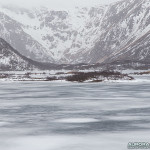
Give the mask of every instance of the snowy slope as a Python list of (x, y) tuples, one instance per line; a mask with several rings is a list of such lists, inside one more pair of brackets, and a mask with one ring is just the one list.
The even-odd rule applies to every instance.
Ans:
[(49, 56), (47, 56), (47, 53), (46, 53), (44, 48), (40, 43), (33, 39), (30, 35), (23, 31), (22, 24), (21, 24), (15, 20), (8, 16), (3, 13), (0, 12), (0, 37), (4, 39), (14, 47), (22, 54), (26, 56), (35, 60), (42, 61), (53, 61), (53, 59)]
[(11, 70), (29, 70), (37, 68), (37, 67), (33, 65), (30, 61), (31, 60), (23, 56), (11, 47), (7, 42), (0, 38), (0, 70), (8, 70), (6, 71)]
[[(3, 6), (0, 11), (2, 12), (11, 18), (16, 21), (16, 22), (24, 33), (29, 36), (32, 37), (33, 41), (37, 41), (36, 46), (38, 42), (42, 47), (40, 50), (46, 52), (48, 56), (52, 57), (56, 62), (66, 63), (75, 62), (82, 62), (82, 59), (78, 61), (78, 54), (82, 55), (94, 46), (95, 42), (98, 38), (97, 34), (98, 35), (100, 31), (99, 24), (101, 23), (107, 8), (108, 7), (90, 8), (77, 8), (67, 11), (69, 10), (60, 11), (50, 10), (47, 8), (43, 7), (30, 10), (20, 8), (16, 9), (17, 8)], [(7, 40), (6, 36), (2, 37), (16, 48), (16, 49), (20, 50), (20, 47), (18, 47), (18, 44), (14, 44), (11, 40)], [(20, 52), (26, 56), (31, 58), (30, 54), (28, 56), (24, 53)], [(29, 44), (27, 43), (29, 42), (21, 44), (24, 45)], [(19, 37), (22, 32), (16, 36)], [(30, 48), (26, 46), (26, 49)], [(25, 48), (22, 50), (25, 51)]]
[(125, 0), (123, 1), (118, 3), (111, 6), (108, 11), (103, 22), (103, 27), (102, 27), (105, 31), (101, 36), (100, 34), (100, 39), (95, 45), (95, 46), (91, 52), (88, 56), (87, 60), (91, 62), (98, 62), (120, 60), (130, 59), (131, 60), (146, 60), (149, 55), (149, 43), (148, 45), (150, 38), (149, 34), (150, 28), (150, 1), (148, 0)]

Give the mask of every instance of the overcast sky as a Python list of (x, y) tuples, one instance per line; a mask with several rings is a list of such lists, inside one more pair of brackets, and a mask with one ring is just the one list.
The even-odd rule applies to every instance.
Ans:
[(107, 4), (118, 1), (120, 0), (0, 0), (0, 3), (3, 4), (12, 4), (21, 6), (30, 7), (34, 7), (42, 5), (44, 6), (45, 5), (50, 7), (51, 8), (67, 8), (77, 6), (82, 7), (87, 6), (91, 6), (103, 4)]

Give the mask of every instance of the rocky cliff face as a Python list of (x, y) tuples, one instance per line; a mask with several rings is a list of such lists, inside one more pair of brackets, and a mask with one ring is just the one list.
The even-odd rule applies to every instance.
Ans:
[(44, 7), (42, 8), (29, 10), (20, 8), (16, 8), (3, 6), (0, 11), (0, 29), (1, 37), (6, 40), (22, 54), (26, 56), (35, 60), (48, 62), (63, 63), (95, 63), (108, 62), (110, 61), (131, 59), (138, 60), (149, 60), (149, 42), (150, 20), (150, 4), (149, 0), (124, 0), (107, 6), (102, 6), (90, 8), (76, 8), (73, 10), (68, 11), (68, 10), (61, 11), (55, 10), (50, 10)]

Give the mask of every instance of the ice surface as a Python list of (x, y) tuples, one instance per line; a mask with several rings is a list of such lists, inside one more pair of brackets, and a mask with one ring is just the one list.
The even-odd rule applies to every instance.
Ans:
[(34, 82), (1, 82), (0, 91), (0, 150), (76, 150), (127, 150), (127, 144), (130, 142), (149, 142), (150, 128), (150, 104), (149, 100), (150, 96), (149, 90), (150, 86), (148, 82), (104, 83), (87, 83), (83, 84), (73, 83), (68, 83)]

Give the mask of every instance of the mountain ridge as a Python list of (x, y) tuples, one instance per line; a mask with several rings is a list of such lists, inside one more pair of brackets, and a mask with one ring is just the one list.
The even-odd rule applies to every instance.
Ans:
[[(145, 38), (143, 37), (150, 29), (150, 2), (147, 0), (123, 0), (118, 2), (103, 6), (88, 8), (77, 8), (71, 12), (67, 11), (61, 11), (49, 10), (48, 8), (44, 8), (33, 10), (26, 10), (28, 9), (20, 10), (11, 10), (9, 7), (0, 9), (6, 15), (11, 17), (5, 22), (9, 22), (9, 20), (13, 19), (13, 24), (18, 24), (22, 31), (17, 33), (17, 27), (15, 30), (15, 35), (11, 32), (14, 37), (20, 40), (19, 37), (25, 41), (21, 43), (25, 47), (19, 47), (17, 43), (11, 37), (9, 42), (7, 37), (10, 33), (5, 35), (2, 37), (14, 47), (21, 53), (27, 57), (37, 61), (41, 61), (53, 63), (67, 64), (84, 63), (100, 63), (114, 61), (122, 59), (125, 60), (125, 57), (129, 57), (134, 60), (145, 60), (149, 55), (147, 51), (147, 56), (138, 56), (143, 51), (133, 47), (132, 48), (132, 44), (136, 42), (140, 42), (140, 45), (143, 46), (143, 49), (148, 49), (148, 43), (146, 47), (143, 40), (139, 41), (140, 38)], [(129, 49), (131, 55), (122, 55)], [(8, 27), (4, 23), (5, 31), (9, 31)], [(34, 51), (35, 58), (30, 54)], [(145, 40), (149, 41), (148, 35)], [(5, 34), (3, 30), (2, 32)], [(135, 43), (138, 45), (139, 43)]]

